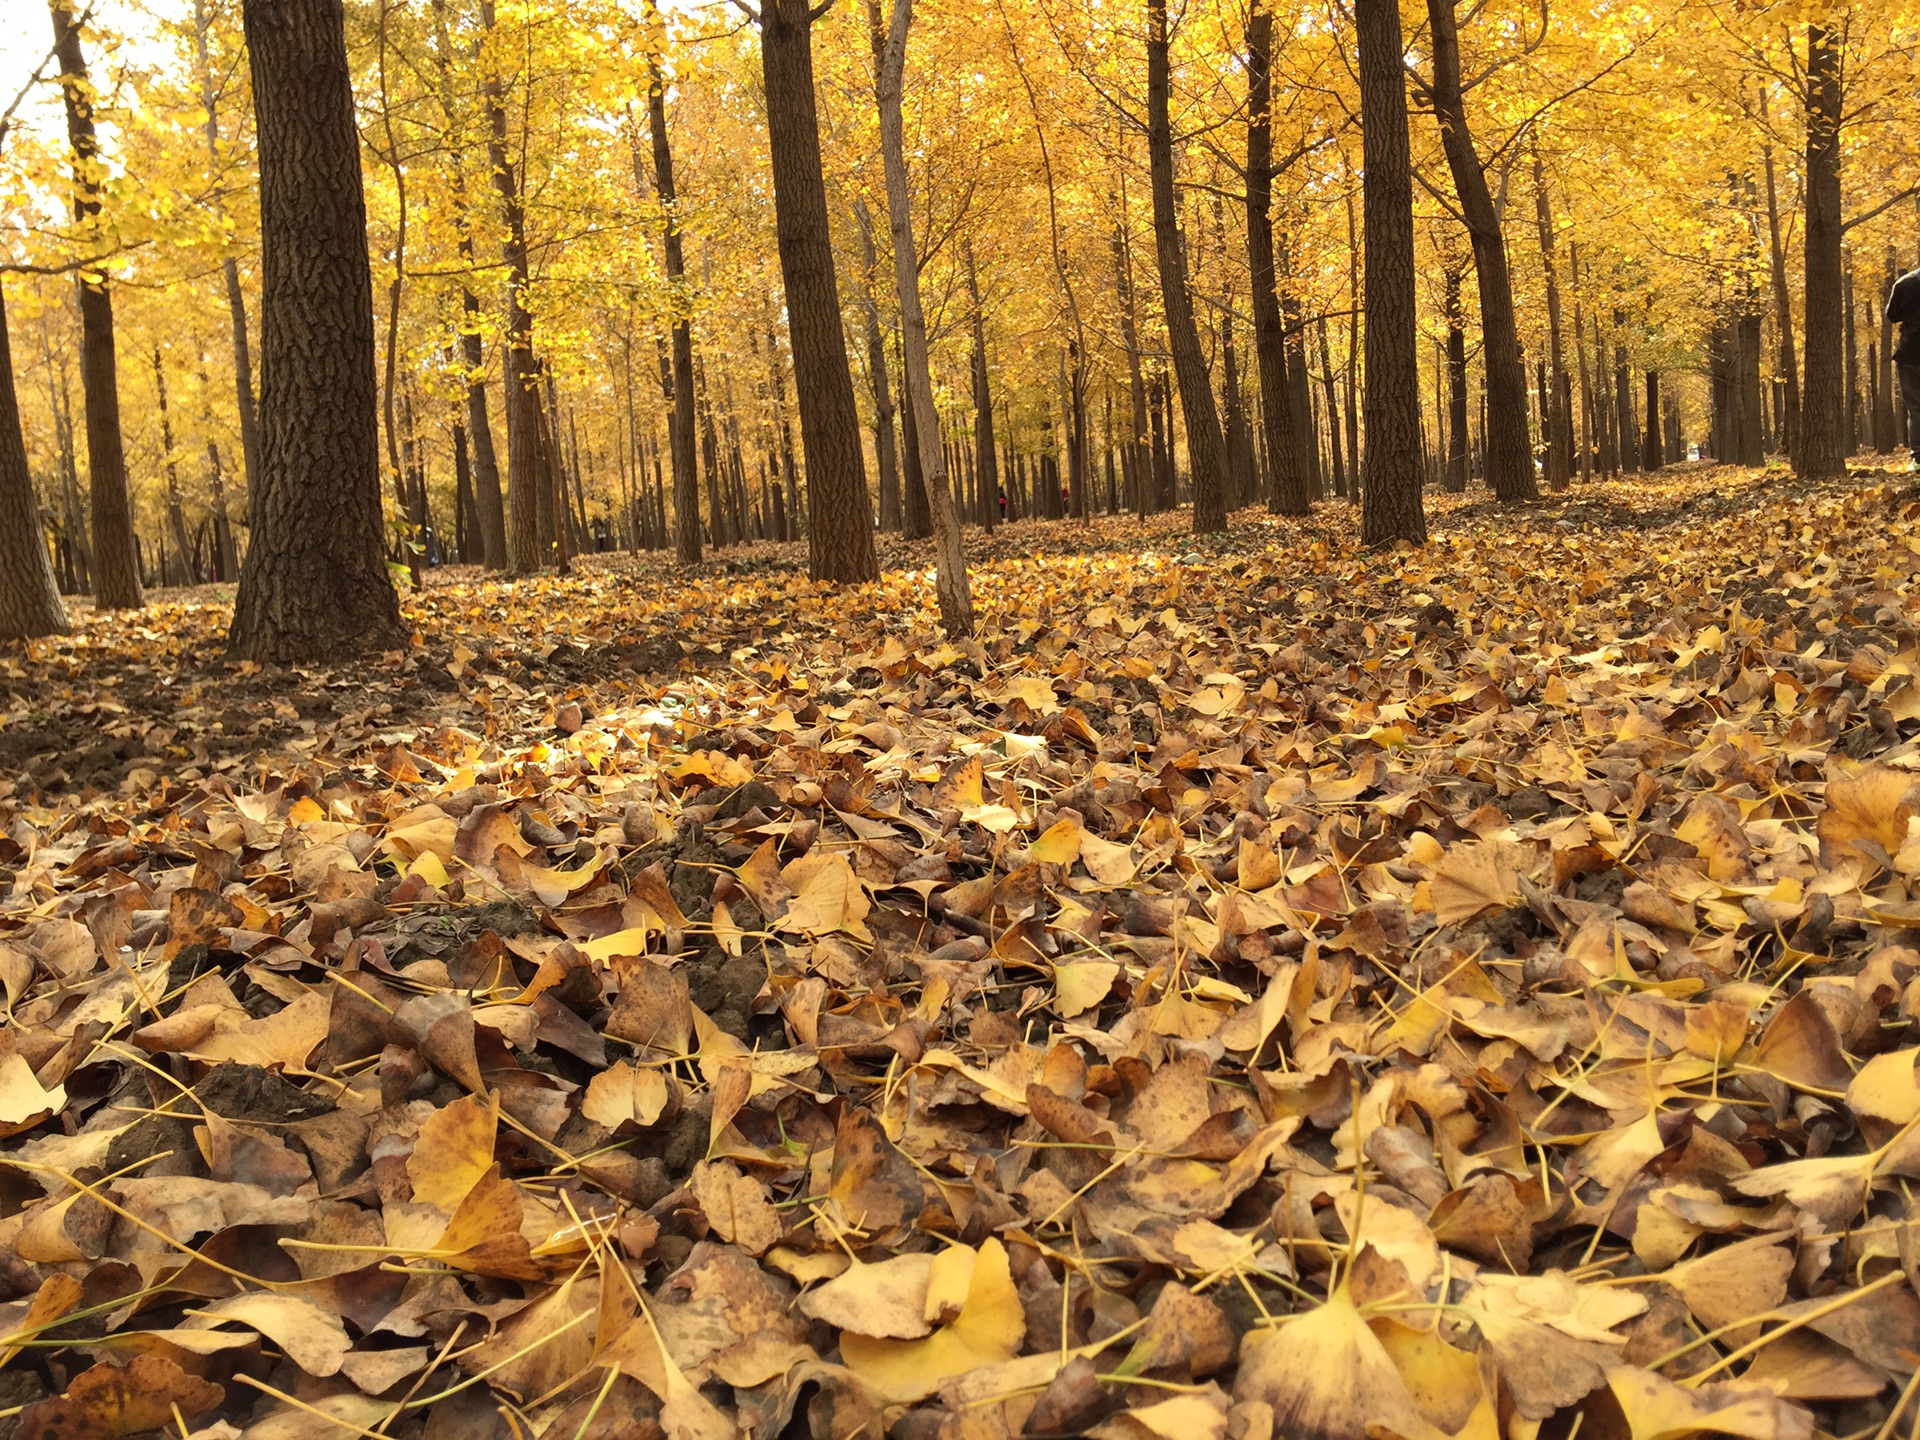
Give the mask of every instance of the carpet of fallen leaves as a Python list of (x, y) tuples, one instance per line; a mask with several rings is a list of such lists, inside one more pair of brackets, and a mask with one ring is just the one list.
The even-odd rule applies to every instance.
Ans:
[(935, 634), (924, 554), (897, 547), (881, 584), (844, 594), (808, 584), (794, 549), (755, 547), (682, 575), (656, 558), (611, 557), (515, 586), (451, 571), (411, 598), (413, 649), (330, 670), (276, 673), (221, 660), (222, 596), (202, 590), (0, 656), (0, 1426), (46, 1440), (116, 1440), (148, 1430), (219, 1440), (1100, 1435), (1115, 1440), (1572, 1440), (1888, 1438), (1920, 1386), (1920, 948), (1920, 493), (1888, 473), (1810, 489), (1774, 476), (1697, 468), (1512, 513), (1440, 496), (1430, 548), (1369, 555), (1342, 505), (1301, 524), (1250, 514), (1217, 542), (1138, 522), (1013, 527), (977, 544), (978, 643)]

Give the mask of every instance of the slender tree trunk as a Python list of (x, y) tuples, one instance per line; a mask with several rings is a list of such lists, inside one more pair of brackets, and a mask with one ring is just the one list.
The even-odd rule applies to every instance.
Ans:
[[(668, 430), (675, 511), (696, 521), (680, 525), (676, 539), (676, 559), (682, 564), (697, 564), (703, 555), (698, 524), (699, 482), (697, 467), (690, 300), (685, 273), (683, 241), (678, 217), (676, 180), (666, 114), (665, 83), (658, 54), (648, 54), (648, 108), (655, 186), (662, 209), (665, 266), (673, 305), (670, 354), (672, 391)], [(657, 20), (658, 11), (650, 5), (650, 11)]]
[(1362, 535), (1364, 543), (1378, 547), (1403, 540), (1423, 544), (1427, 537), (1422, 497), (1412, 185), (1403, 44), (1398, 0), (1357, 0), (1354, 7), (1362, 114), (1365, 256), (1366, 368)]
[[(1153, 508), (1149, 479), (1152, 453), (1149, 435), (1148, 395), (1142, 367), (1131, 274), (1131, 254), (1124, 219), (1115, 229), (1113, 243), (1123, 345), (1127, 353), (1131, 406), (1130, 417), (1131, 423), (1127, 454), (1134, 481), (1131, 503), (1137, 514), (1144, 518)], [(1124, 207), (1125, 185), (1123, 174), (1121, 185), (1122, 201)]]
[(1341, 495), (1350, 494), (1348, 472), (1343, 454), (1340, 414), (1336, 396), (1335, 372), (1331, 360), (1328, 336), (1328, 323), (1324, 317), (1317, 324), (1319, 355), (1322, 373), (1322, 385), (1328, 435), (1334, 490)]
[(860, 293), (868, 355), (868, 369), (875, 407), (875, 442), (879, 480), (879, 529), (898, 533), (903, 527), (902, 497), (898, 458), (895, 446), (894, 407), (887, 364), (885, 342), (872, 278), (879, 262), (873, 241), (871, 217), (863, 199), (857, 199), (854, 208), (863, 257)]
[(998, 520), (999, 471), (993, 423), (991, 387), (986, 352), (983, 305), (971, 241), (969, 236), (962, 243), (971, 312), (971, 373), (974, 410), (975, 491), (980, 524), (990, 532)]
[(1548, 445), (1545, 471), (1550, 490), (1563, 491), (1571, 481), (1574, 451), (1570, 406), (1565, 401), (1568, 385), (1564, 358), (1562, 305), (1558, 281), (1552, 209), (1537, 143), (1531, 147), (1537, 226), (1541, 252), (1549, 326), (1550, 402), (1543, 405)]
[(1643, 469), (1643, 448), (1634, 405), (1634, 396), (1629, 359), (1623, 339), (1625, 314), (1617, 309), (1613, 312), (1615, 384), (1615, 397), (1621, 469), (1630, 473)]
[[(466, 433), (471, 439), (471, 486), (480, 562), (489, 570), (506, 570), (508, 563), (504, 501), (488, 405), (481, 301), (464, 278), (461, 287), (460, 355), (466, 391)], [(450, 136), (457, 131), (461, 118), (452, 83), (452, 49), (446, 23), (445, 0), (433, 0), (440, 105)], [(464, 147), (456, 140), (448, 162), (461, 263), (470, 269), (476, 265), (465, 170)]]
[(1256, 7), (1247, 22), (1249, 98), (1247, 144), (1247, 225), (1251, 297), (1261, 402), (1260, 408), (1269, 462), (1269, 506), (1273, 513), (1302, 515), (1310, 510), (1310, 497), (1289, 395), (1283, 320), (1275, 279), (1275, 248), (1271, 217), (1272, 152), (1271, 147), (1271, 15)]
[(1782, 403), (1781, 448), (1792, 463), (1797, 465), (1800, 451), (1801, 399), (1791, 299), (1788, 285), (1773, 147), (1768, 135), (1768, 109), (1765, 83), (1760, 86), (1760, 117), (1768, 224), (1769, 264), (1776, 322), (1778, 375), (1776, 379)]
[(185, 583), (198, 583), (198, 575), (189, 562), (190, 549), (181, 496), (161, 347), (156, 343), (153, 354), (157, 407), (162, 439), (162, 465), (166, 486), (166, 505), (169, 525), (176, 549), (182, 560)]
[(1462, 493), (1467, 489), (1469, 466), (1467, 368), (1466, 342), (1462, 301), (1463, 271), (1454, 261), (1443, 270), (1444, 310), (1447, 327), (1445, 349), (1448, 390), (1446, 441), (1445, 488), (1452, 493)]
[[(88, 441), (95, 605), (104, 609), (137, 608), (143, 605), (120, 422), (113, 308), (104, 273), (81, 271), (77, 283), (82, 326), (81, 369)], [(95, 244), (101, 211), (98, 147), (93, 111), (93, 92), (82, 51), (80, 23), (69, 0), (49, 0), (74, 169), (73, 212), (80, 245)]]
[(340, 0), (243, 0), (260, 158), (263, 251), (261, 528), (254, 534), (238, 593), (228, 647), (238, 657), (285, 662), (322, 660), (405, 646), (408, 636), (386, 568), (382, 542), (372, 294), (359, 149)]
[(1227, 469), (1220, 420), (1192, 310), (1182, 239), (1178, 228), (1170, 115), (1170, 71), (1166, 0), (1147, 0), (1149, 29), (1147, 43), (1149, 148), (1156, 248), (1166, 326), (1178, 380), (1194, 493), (1193, 528), (1196, 534), (1225, 530)]
[(808, 479), (809, 573), (814, 580), (856, 584), (878, 577), (858, 415), (851, 379), (835, 275), (814, 92), (811, 0), (765, 0), (761, 7), (761, 51), (780, 259), (786, 297)]
[(1597, 419), (1594, 393), (1586, 346), (1579, 249), (1578, 242), (1570, 242), (1570, 277), (1574, 295), (1574, 347), (1578, 365), (1581, 423), (1578, 447), (1578, 469), (1583, 482), (1591, 479), (1596, 449)]
[(396, 412), (398, 342), (403, 293), (409, 214), (407, 181), (394, 130), (387, 71), (389, 0), (380, 0), (377, 27), (377, 70), (380, 98), (380, 110), (386, 141), (384, 158), (392, 174), (397, 210), (397, 223), (392, 253), (393, 269), (389, 284), (382, 394), (382, 412), (388, 464), (395, 489), (401, 534), (399, 544), (414, 588), (421, 586), (424, 537), (414, 526), (406, 472), (399, 453)]
[(1849, 460), (1857, 453), (1860, 437), (1861, 403), (1857, 346), (1858, 314), (1856, 303), (1852, 257), (1849, 253), (1844, 278), (1846, 401), (1846, 418), (1843, 448)]
[(19, 640), (66, 630), (68, 618), (57, 588), (24, 443), (3, 296), (0, 291), (0, 640)]
[(1521, 355), (1507, 253), (1499, 216), (1471, 136), (1465, 108), (1454, 0), (1427, 0), (1433, 56), (1433, 101), (1448, 164), (1473, 248), (1480, 303), (1488, 409), (1485, 465), (1488, 482), (1500, 501), (1510, 503), (1534, 499), (1537, 492), (1527, 426), (1527, 383)]
[(1645, 375), (1645, 436), (1642, 447), (1642, 469), (1648, 472), (1658, 471), (1666, 463), (1659, 375), (1656, 370), (1649, 368)]
[(1806, 78), (1806, 206), (1804, 255), (1805, 335), (1806, 346), (1801, 445), (1795, 473), (1810, 479), (1838, 478), (1845, 470), (1842, 436), (1844, 381), (1842, 333), (1842, 246), (1841, 183), (1842, 61), (1837, 37), (1825, 23), (1809, 24)]
[(483, 102), (488, 122), (488, 161), (495, 189), (500, 198), (507, 230), (502, 255), (508, 272), (507, 335), (505, 349), (505, 416), (508, 434), (508, 481), (507, 570), (514, 575), (529, 575), (550, 559), (542, 546), (541, 526), (543, 475), (538, 367), (535, 359), (532, 318), (526, 307), (529, 272), (524, 210), (516, 172), (508, 155), (509, 130), (497, 57), (484, 53), (499, 40), (494, 0), (479, 0), (484, 60)]

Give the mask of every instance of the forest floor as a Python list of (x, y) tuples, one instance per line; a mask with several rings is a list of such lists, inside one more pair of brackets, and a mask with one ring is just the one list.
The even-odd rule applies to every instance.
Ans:
[(883, 581), (843, 593), (808, 583), (801, 546), (745, 546), (683, 573), (663, 557), (586, 557), (573, 575), (502, 584), (455, 567), (406, 599), (414, 647), (332, 669), (274, 670), (221, 658), (230, 594), (168, 591), (136, 615), (77, 614), (72, 634), (0, 652), (0, 1434), (115, 1440), (152, 1428), (229, 1440), (831, 1435), (1528, 1440), (1578, 1424), (1584, 1438), (1887, 1436), (1920, 1386), (1920, 1029), (1920, 554), (1920, 481), (1869, 468), (1833, 485), (1697, 465), (1502, 511), (1481, 496), (1429, 497), (1434, 544), (1372, 555), (1339, 501), (1301, 522), (1244, 511), (1224, 537), (1191, 537), (1182, 518), (1019, 525), (969, 539), (981, 640), (940, 640), (924, 548), (883, 544)]

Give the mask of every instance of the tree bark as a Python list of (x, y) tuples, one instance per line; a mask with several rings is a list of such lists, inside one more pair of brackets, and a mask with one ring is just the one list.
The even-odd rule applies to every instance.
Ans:
[(1467, 489), (1469, 469), (1467, 362), (1462, 293), (1464, 275), (1455, 261), (1443, 271), (1444, 311), (1447, 328), (1445, 353), (1448, 390), (1446, 441), (1445, 488), (1452, 493), (1462, 493)]
[(1178, 229), (1170, 116), (1170, 70), (1166, 0), (1147, 0), (1148, 135), (1156, 249), (1163, 299), (1163, 310), (1180, 394), (1194, 494), (1193, 528), (1196, 534), (1225, 530), (1227, 467), (1220, 421), (1192, 310), (1182, 238)]
[[(675, 510), (698, 517), (699, 491), (696, 452), (691, 327), (682, 238), (676, 210), (677, 190), (665, 106), (665, 85), (658, 55), (648, 54), (648, 108), (656, 192), (663, 211), (663, 246), (668, 284), (673, 296), (671, 359), (673, 393), (668, 428)], [(676, 559), (683, 564), (698, 564), (702, 554), (698, 524), (681, 524), (676, 539)], [(649, 8), (657, 20), (657, 10)]]
[(809, 574), (816, 581), (861, 583), (878, 577), (859, 423), (846, 349), (836, 280), (818, 131), (811, 46), (812, 14), (809, 0), (765, 0), (761, 7), (761, 50), (780, 260), (787, 303), (808, 480)]
[[(508, 270), (508, 320), (505, 353), (505, 415), (508, 433), (507, 568), (512, 575), (529, 575), (549, 558), (543, 550), (540, 521), (543, 478), (538, 370), (533, 347), (533, 321), (526, 307), (529, 272), (524, 210), (516, 174), (508, 155), (508, 126), (503, 92), (496, 61), (487, 57), (482, 98), (488, 121), (488, 160), (494, 186), (500, 198), (507, 227), (502, 256)], [(484, 48), (498, 34), (494, 0), (479, 0)]]
[(20, 418), (3, 296), (0, 292), (0, 640), (19, 640), (66, 630), (68, 619), (57, 587), (29, 467)]
[(1801, 415), (1800, 388), (1791, 299), (1788, 286), (1773, 149), (1768, 133), (1768, 110), (1765, 84), (1760, 87), (1760, 118), (1767, 207), (1770, 275), (1776, 321), (1778, 378), (1782, 399), (1781, 449), (1796, 464), (1800, 443)]
[[(490, 570), (506, 570), (508, 563), (504, 501), (488, 406), (481, 303), (469, 283), (463, 280), (461, 287), (460, 353), (466, 389), (466, 432), (471, 440), (471, 477), (473, 505), (482, 563)], [(454, 96), (451, 75), (452, 50), (446, 24), (445, 0), (433, 0), (436, 30), (436, 51), (441, 107), (450, 132), (459, 124), (459, 113)], [(475, 259), (462, 147), (455, 145), (449, 163), (461, 263), (472, 269)]]
[(1433, 53), (1433, 102), (1451, 175), (1473, 248), (1483, 331), (1483, 360), (1488, 400), (1485, 469), (1488, 482), (1500, 501), (1510, 503), (1535, 499), (1537, 492), (1527, 426), (1527, 384), (1520, 348), (1507, 253), (1498, 214), (1466, 118), (1454, 0), (1427, 0)]
[(1665, 461), (1664, 452), (1663, 419), (1661, 412), (1659, 374), (1656, 370), (1648, 369), (1645, 375), (1645, 432), (1641, 456), (1642, 470), (1652, 473), (1664, 467)]
[(998, 520), (999, 470), (992, 414), (992, 400), (984, 331), (984, 315), (971, 238), (963, 242), (971, 317), (971, 376), (974, 407), (975, 489), (979, 521), (990, 532)]
[(1550, 397), (1544, 397), (1543, 412), (1548, 447), (1545, 468), (1549, 488), (1557, 492), (1565, 489), (1572, 479), (1574, 448), (1570, 407), (1566, 402), (1568, 383), (1564, 357), (1562, 305), (1558, 281), (1553, 219), (1543, 164), (1536, 144), (1532, 148), (1532, 176), (1534, 185), (1537, 227), (1541, 252), (1549, 326)]
[(1824, 23), (1809, 24), (1806, 76), (1806, 205), (1804, 258), (1805, 334), (1805, 381), (1801, 421), (1801, 450), (1795, 465), (1796, 473), (1806, 479), (1833, 479), (1845, 474), (1842, 414), (1845, 401), (1842, 323), (1842, 239), (1840, 152), (1842, 109), (1841, 55), (1835, 35)]
[(1310, 511), (1310, 499), (1287, 381), (1283, 319), (1275, 282), (1275, 249), (1271, 218), (1272, 151), (1271, 146), (1271, 15), (1256, 7), (1247, 22), (1249, 98), (1246, 188), (1250, 285), (1261, 402), (1260, 409), (1269, 462), (1269, 507), (1274, 513), (1300, 515)]
[(1366, 368), (1363, 408), (1366, 437), (1363, 476), (1362, 539), (1367, 545), (1380, 546), (1403, 540), (1423, 544), (1427, 537), (1422, 497), (1412, 182), (1402, 34), (1398, 0), (1355, 0), (1355, 14), (1362, 113)]
[(244, 0), (259, 149), (263, 249), (261, 518), (239, 586), (228, 647), (236, 657), (287, 662), (334, 659), (405, 645), (408, 638), (383, 556), (373, 308), (360, 159), (340, 0)]
[[(82, 270), (77, 281), (82, 327), (81, 370), (88, 445), (90, 504), (92, 520), (94, 603), (104, 609), (137, 608), (143, 605), (120, 421), (113, 307), (104, 274)], [(93, 93), (83, 54), (80, 27), (69, 0), (49, 0), (74, 169), (73, 213), (82, 244), (94, 241), (101, 212), (98, 147), (93, 111)]]
[(869, 378), (875, 406), (875, 443), (879, 477), (879, 528), (884, 531), (901, 531), (904, 523), (899, 463), (896, 447), (895, 411), (886, 359), (886, 346), (872, 279), (878, 260), (872, 237), (872, 222), (864, 200), (855, 200), (855, 216), (862, 247), (861, 304), (868, 355)]
[(166, 503), (169, 525), (182, 565), (185, 583), (198, 584), (198, 575), (190, 559), (191, 552), (180, 491), (161, 347), (156, 343), (153, 354), (158, 418), (160, 422), (162, 441), (162, 466), (166, 484)]
[(1122, 178), (1123, 219), (1114, 231), (1113, 244), (1123, 346), (1127, 354), (1131, 408), (1130, 436), (1126, 452), (1133, 485), (1129, 503), (1142, 518), (1155, 509), (1150, 478), (1153, 464), (1147, 387), (1143, 373), (1131, 273), (1131, 256), (1124, 216), (1124, 174)]

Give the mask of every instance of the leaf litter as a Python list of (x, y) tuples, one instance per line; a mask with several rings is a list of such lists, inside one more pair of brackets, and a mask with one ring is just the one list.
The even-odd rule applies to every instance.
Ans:
[(1697, 468), (1513, 515), (1444, 499), (1427, 551), (1367, 555), (1345, 516), (1247, 523), (1207, 550), (1163, 525), (1019, 526), (976, 549), (983, 641), (942, 641), (918, 571), (848, 594), (812, 587), (770, 546), (681, 577), (644, 558), (508, 586), (457, 573), (413, 596), (414, 650), (335, 670), (276, 674), (210, 660), (223, 609), (199, 594), (0, 656), (8, 742), (0, 828), (0, 1427), (44, 1437), (715, 1436), (1562, 1437), (1890, 1437), (1920, 1388), (1920, 1072), (1920, 752), (1920, 498), (1884, 483), (1797, 490), (1744, 473)]

